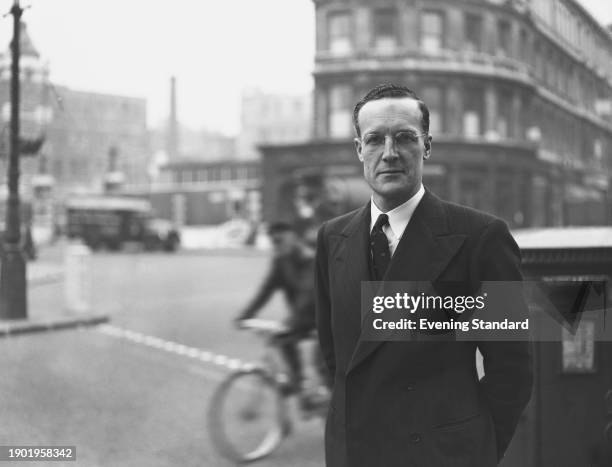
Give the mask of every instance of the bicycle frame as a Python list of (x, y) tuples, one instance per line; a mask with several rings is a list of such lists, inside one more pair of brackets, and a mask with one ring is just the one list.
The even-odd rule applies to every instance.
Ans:
[[(214, 445), (223, 456), (231, 460), (241, 463), (253, 461), (269, 455), (292, 430), (292, 412), (289, 407), (289, 394), (283, 390), (285, 385), (289, 383), (288, 367), (280, 350), (280, 343), (277, 337), (287, 330), (277, 322), (261, 320), (246, 320), (241, 323), (245, 329), (253, 330), (265, 340), (262, 357), (253, 365), (249, 365), (230, 373), (213, 394), (208, 415), (209, 432)], [(251, 400), (235, 414), (239, 418), (225, 419), (225, 408), (229, 407), (235, 409), (237, 405), (227, 404), (227, 398), (237, 393), (231, 392), (246, 378), (254, 378), (252, 382), (257, 382), (254, 388), (261, 391), (252, 393), (255, 398)], [(303, 414), (309, 418), (314, 416), (323, 418), (327, 411), (327, 401), (325, 397), (318, 397), (321, 393), (313, 393), (315, 397), (307, 401), (309, 405), (302, 404), (309, 394), (304, 388), (300, 388), (299, 395)], [(236, 437), (240, 430), (234, 432), (232, 426), (246, 428), (251, 421), (255, 421), (253, 433), (259, 438), (255, 446), (243, 445), (240, 437)], [(238, 424), (227, 424), (228, 420), (238, 420)], [(267, 418), (267, 423), (262, 425), (257, 422)], [(268, 413), (265, 408), (260, 412), (263, 405), (271, 409)], [(266, 427), (263, 431), (259, 430), (262, 426)], [(315, 386), (315, 391), (321, 389)], [(262, 400), (257, 399), (261, 394)]]
[[(244, 328), (255, 332), (265, 339), (264, 351), (260, 360), (261, 364), (258, 368), (260, 368), (268, 374), (278, 384), (279, 388), (283, 385), (289, 383), (289, 370), (285, 359), (280, 350), (280, 343), (276, 339), (288, 330), (281, 323), (274, 321), (259, 319), (249, 319), (242, 322)], [(321, 398), (321, 393), (327, 391), (320, 378), (315, 376), (310, 375), (305, 378), (308, 387), (299, 387), (298, 396), (306, 396), (314, 391), (316, 397)], [(303, 355), (311, 352), (304, 352), (303, 348), (309, 340), (317, 338), (315, 332), (298, 344), (301, 359), (305, 364), (307, 359)], [(304, 370), (310, 369), (312, 373), (315, 365), (311, 358), (307, 365), (304, 365)], [(327, 412), (323, 410), (323, 414)]]

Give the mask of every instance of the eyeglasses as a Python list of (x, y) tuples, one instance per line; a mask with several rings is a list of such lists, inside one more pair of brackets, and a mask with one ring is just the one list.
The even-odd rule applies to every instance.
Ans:
[[(428, 132), (419, 133), (408, 130), (403, 130), (391, 135), (390, 135), (396, 149), (400, 149), (409, 148), (419, 142), (419, 137), (428, 135)], [(373, 132), (365, 135), (360, 140), (365, 150), (375, 150), (384, 146), (386, 141), (386, 135)]]

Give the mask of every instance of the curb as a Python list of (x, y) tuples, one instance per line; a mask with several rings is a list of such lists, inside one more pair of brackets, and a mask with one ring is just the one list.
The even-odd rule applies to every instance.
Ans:
[(109, 321), (109, 315), (101, 314), (88, 315), (75, 317), (60, 317), (55, 319), (36, 321), (21, 320), (11, 321), (0, 321), (0, 338), (23, 334), (34, 333), (57, 330), (69, 329), (78, 327), (98, 325)]

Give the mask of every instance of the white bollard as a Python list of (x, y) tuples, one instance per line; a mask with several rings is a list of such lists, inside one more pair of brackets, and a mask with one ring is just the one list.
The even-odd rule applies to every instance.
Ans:
[(91, 251), (87, 246), (80, 242), (71, 242), (66, 246), (65, 259), (65, 301), (67, 310), (71, 312), (84, 313), (91, 311), (92, 282), (91, 259)]

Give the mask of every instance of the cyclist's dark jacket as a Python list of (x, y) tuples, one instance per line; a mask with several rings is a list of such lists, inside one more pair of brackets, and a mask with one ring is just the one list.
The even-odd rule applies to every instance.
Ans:
[(302, 248), (296, 247), (291, 252), (277, 256), (273, 259), (269, 273), (252, 301), (240, 315), (240, 319), (248, 319), (254, 317), (275, 291), (282, 290), (289, 305), (290, 313), (286, 324), (290, 330), (308, 332), (315, 328), (314, 299), (314, 255)]

